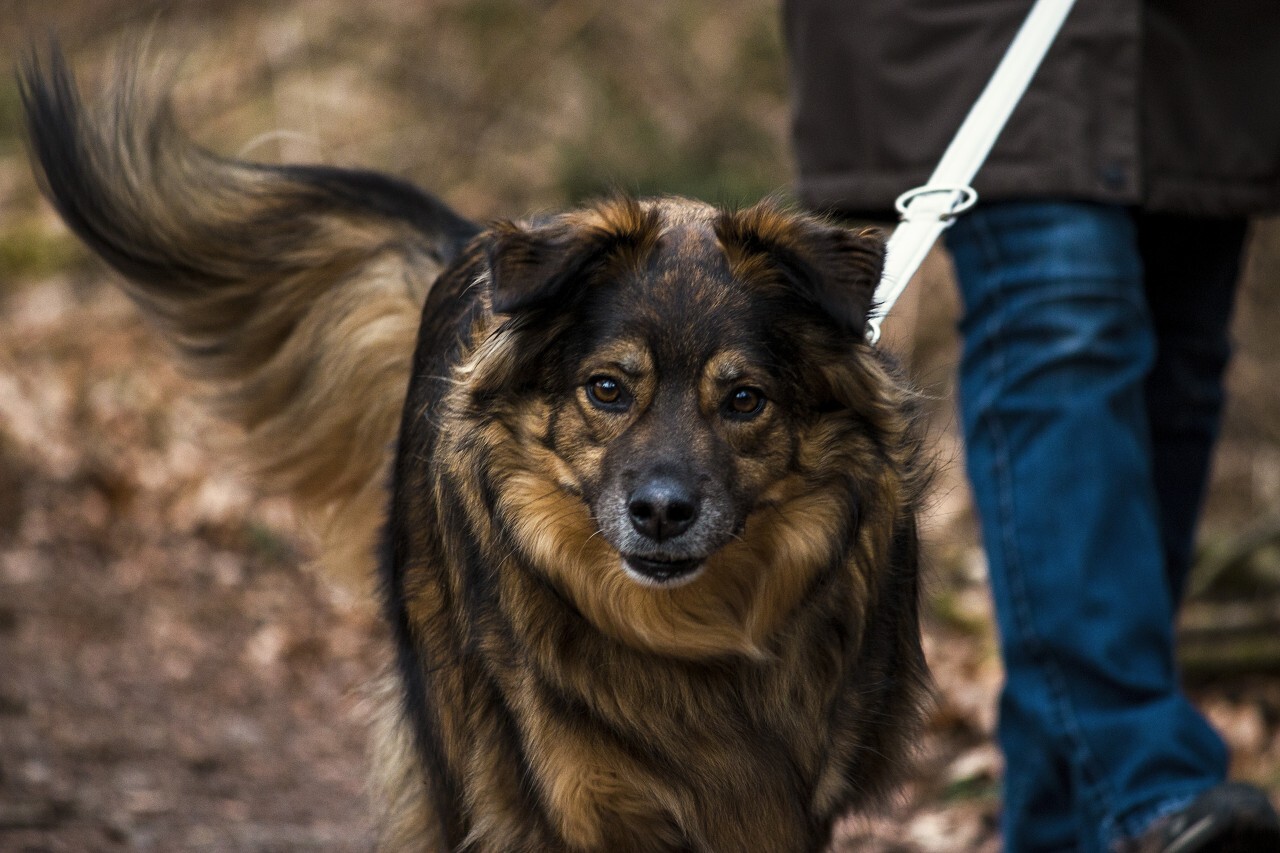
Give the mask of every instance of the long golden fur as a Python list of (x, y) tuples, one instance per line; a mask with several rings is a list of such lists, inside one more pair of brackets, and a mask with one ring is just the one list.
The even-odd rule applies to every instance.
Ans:
[(389, 850), (550, 851), (815, 851), (827, 843), (833, 821), (849, 809), (873, 805), (890, 787), (917, 726), (925, 676), (918, 634), (915, 518), (924, 485), (910, 395), (862, 332), (884, 253), (880, 238), (767, 205), (727, 212), (684, 199), (614, 200), (524, 222), (474, 226), (415, 188), (371, 172), (243, 164), (206, 153), (178, 134), (165, 102), (125, 72), (99, 111), (85, 110), (60, 54), (26, 65), (22, 89), (37, 174), (67, 223), (126, 278), (125, 288), (195, 374), (213, 382), (222, 413), (245, 427), (244, 447), (266, 486), (288, 495), (319, 521), (325, 562), (348, 575), (377, 572), (397, 662), (385, 685), (373, 770), (382, 796), (382, 847)]

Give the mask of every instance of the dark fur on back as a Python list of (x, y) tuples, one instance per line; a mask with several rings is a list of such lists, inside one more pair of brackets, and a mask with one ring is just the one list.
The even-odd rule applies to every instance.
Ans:
[[(918, 632), (916, 518), (925, 483), (910, 394), (862, 333), (884, 254), (881, 239), (766, 204), (731, 212), (680, 199), (615, 200), (540, 219), (477, 228), (413, 187), (380, 175), (321, 167), (266, 167), (225, 160), (198, 149), (176, 132), (165, 103), (125, 72), (103, 112), (88, 113), (56, 51), (47, 65), (28, 63), (21, 87), (38, 175), (69, 226), (127, 278), (126, 289), (195, 373), (214, 382), (223, 412), (246, 428), (245, 447), (267, 483), (319, 517), (331, 565), (364, 572), (381, 528), (380, 588), (397, 655), (374, 764), (382, 795), (384, 849), (507, 851), (818, 851), (845, 810), (876, 804), (907, 759), (926, 680)], [(390, 465), (390, 512), (382, 487)]]

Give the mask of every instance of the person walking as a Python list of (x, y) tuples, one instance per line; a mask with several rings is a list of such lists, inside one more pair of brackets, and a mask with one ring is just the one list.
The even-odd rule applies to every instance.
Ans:
[[(1223, 742), (1181, 689), (1174, 657), (1174, 619), (1186, 585), (1195, 530), (1223, 404), (1223, 376), (1230, 352), (1228, 328), (1250, 216), (1280, 210), (1280, 5), (1271, 0), (1239, 0), (1227, 8), (1190, 0), (1079, 0), (975, 183), (980, 202), (946, 233), (963, 301), (960, 395), (967, 464), (980, 516), (1006, 672), (997, 733), (1005, 759), (1001, 828), (1005, 847), (1017, 852), (1280, 851), (1280, 827), (1265, 791), (1226, 780), (1228, 754)], [(798, 195), (807, 206), (852, 218), (888, 219), (899, 192), (923, 184), (1031, 7), (1031, 0), (784, 0), (784, 28), (790, 59)]]

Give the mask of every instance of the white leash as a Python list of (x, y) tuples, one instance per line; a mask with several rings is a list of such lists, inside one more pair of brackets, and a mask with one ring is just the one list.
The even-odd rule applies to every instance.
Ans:
[(979, 99), (975, 102), (926, 185), (905, 192), (895, 201), (901, 220), (889, 238), (884, 272), (875, 294), (875, 307), (868, 319), (868, 339), (873, 345), (879, 340), (881, 324), (940, 235), (959, 214), (971, 208), (978, 198), (970, 185), (1063, 24), (1076, 0), (1037, 0)]

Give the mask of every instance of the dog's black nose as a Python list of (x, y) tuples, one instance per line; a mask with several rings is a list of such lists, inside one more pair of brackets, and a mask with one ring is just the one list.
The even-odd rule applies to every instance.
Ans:
[(693, 524), (698, 514), (698, 500), (687, 486), (673, 479), (657, 477), (639, 486), (630, 496), (628, 510), (632, 524), (637, 531), (649, 538), (660, 541), (678, 536)]

